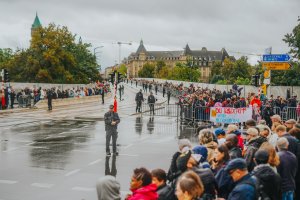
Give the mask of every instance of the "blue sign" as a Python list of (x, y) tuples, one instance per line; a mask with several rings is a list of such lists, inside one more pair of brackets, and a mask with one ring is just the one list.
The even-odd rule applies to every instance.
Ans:
[(267, 55), (263, 55), (263, 62), (288, 62), (290, 60), (290, 56), (287, 54), (269, 54)]

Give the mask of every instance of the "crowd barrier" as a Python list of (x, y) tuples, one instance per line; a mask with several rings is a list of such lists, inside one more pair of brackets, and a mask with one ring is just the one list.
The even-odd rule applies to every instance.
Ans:
[[(142, 113), (145, 115), (150, 115), (150, 107), (153, 105), (155, 115), (159, 116), (176, 117), (182, 121), (205, 122), (209, 122), (210, 120), (210, 107), (200, 106), (194, 106), (189, 104), (151, 104), (143, 103), (141, 107)], [(273, 113), (279, 115), (283, 121), (285, 121), (291, 119), (299, 120), (300, 118), (300, 107), (296, 108), (297, 107), (285, 107), (281, 109), (281, 108), (277, 107), (273, 107)], [(262, 107), (260, 111), (260, 115), (259, 119), (264, 119), (263, 113), (266, 108)]]

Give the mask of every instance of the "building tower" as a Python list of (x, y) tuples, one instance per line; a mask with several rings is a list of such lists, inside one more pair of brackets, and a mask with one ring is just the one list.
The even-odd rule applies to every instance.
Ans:
[(41, 27), (42, 27), (42, 26), (39, 19), (38, 15), (36, 12), (36, 16), (32, 25), (31, 30), (31, 35), (32, 37), (34, 33)]

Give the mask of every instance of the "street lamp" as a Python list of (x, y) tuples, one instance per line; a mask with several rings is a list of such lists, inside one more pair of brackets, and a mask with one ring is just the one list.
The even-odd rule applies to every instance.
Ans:
[(105, 46), (97, 46), (99, 47), (95, 47), (93, 53), (94, 51), (94, 57), (96, 53), (96, 49), (103, 48)]
[(121, 63), (121, 45), (123, 44), (132, 45), (132, 42), (117, 42), (117, 43), (119, 46), (119, 66)]

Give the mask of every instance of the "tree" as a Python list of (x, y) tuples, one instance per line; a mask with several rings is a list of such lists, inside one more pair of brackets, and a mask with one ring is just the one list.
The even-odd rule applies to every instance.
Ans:
[(169, 79), (174, 80), (189, 81), (194, 82), (198, 82), (200, 78), (201, 74), (199, 70), (200, 69), (194, 69), (190, 67), (186, 66), (183, 64), (178, 64), (178, 66), (176, 66), (171, 70), (170, 71), (168, 78)]
[(299, 60), (298, 61), (300, 60), (300, 18), (298, 18), (298, 25), (296, 25), (292, 31), (292, 33), (289, 33), (284, 36), (283, 41), (288, 44), (290, 48), (291, 48), (289, 53), (295, 58)]
[(90, 80), (95, 81), (100, 79), (95, 56), (90, 51), (91, 44), (82, 43), (82, 41), (76, 42), (76, 35), (73, 35), (66, 26), (61, 27), (51, 23), (48, 27), (41, 27), (33, 34), (30, 46), (28, 49), (22, 49), (17, 51), (9, 62), (6, 62), (5, 66), (10, 69), (11, 78), (13, 81), (32, 82), (40, 81), (38, 82), (64, 83), (89, 83)]
[(157, 61), (156, 63), (155, 74), (158, 75), (162, 68), (166, 66), (165, 62), (163, 61)]
[(144, 64), (142, 68), (138, 73), (139, 77), (144, 78), (154, 78), (155, 68), (155, 66), (153, 64), (147, 63), (145, 64)]
[(0, 47), (0, 69), (4, 68), (5, 64), (10, 61), (13, 57), (13, 53), (12, 49), (8, 48), (1, 49)]
[(159, 78), (163, 79), (167, 79), (169, 75), (170, 71), (168, 66), (165, 66), (160, 69), (162, 70), (160, 70), (158, 75), (156, 76)]
[(121, 64), (121, 65), (118, 70), (118, 73), (119, 71), (122, 75), (126, 75), (127, 73), (127, 68), (125, 64)]

